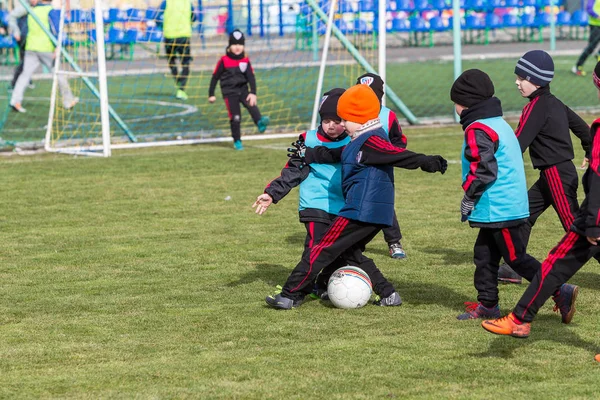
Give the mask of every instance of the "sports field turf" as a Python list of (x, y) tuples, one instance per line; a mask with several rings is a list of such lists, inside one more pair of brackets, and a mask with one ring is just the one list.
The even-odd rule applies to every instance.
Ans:
[[(109, 84), (110, 103), (135, 135), (163, 135), (169, 138), (179, 135), (212, 135), (229, 136), (229, 124), (226, 109), (220, 97), (213, 106), (207, 102), (211, 71), (193, 72), (188, 85), (189, 100), (185, 102), (175, 99), (173, 82), (166, 70), (156, 69), (158, 73), (110, 77)], [(261, 112), (271, 118), (271, 131), (285, 132), (306, 129), (312, 114), (318, 68), (312, 67), (256, 69)], [(417, 118), (429, 119), (441, 116), (447, 119), (452, 117), (453, 108), (449, 98), (449, 89), (453, 81), (453, 62), (430, 60), (416, 63), (388, 64), (387, 82)], [(24, 104), (30, 111), (23, 116), (10, 111), (0, 135), (4, 140), (15, 141), (43, 140), (48, 117), (50, 81), (37, 81), (36, 89), (27, 91)], [(555, 57), (556, 74), (551, 86), (554, 93), (572, 108), (599, 107), (590, 77), (577, 77), (569, 72), (573, 57)], [(489, 73), (495, 84), (497, 96), (501, 99), (505, 113), (520, 112), (526, 102), (515, 89), (514, 58), (490, 60), (464, 61), (462, 69), (479, 68)], [(98, 121), (99, 109), (97, 101), (85, 87), (79, 94), (82, 101), (73, 111), (59, 114), (60, 125), (54, 131), (65, 130), (65, 137), (81, 137), (101, 130)], [(357, 76), (364, 72), (356, 66), (331, 66), (326, 71), (324, 90), (334, 87), (347, 87), (353, 84)], [(243, 128), (248, 133), (257, 133), (247, 112), (243, 111)], [(123, 135), (123, 131), (112, 121), (113, 136)], [(83, 84), (72, 78), (72, 87), (77, 88)], [(7, 98), (2, 98), (0, 103), (7, 107)], [(124, 61), (121, 67), (125, 68), (128, 64)], [(388, 101), (389, 106), (394, 109), (394, 105)]]
[[(592, 261), (571, 280), (581, 287), (573, 323), (565, 326), (547, 303), (533, 324), (531, 337), (523, 340), (490, 335), (475, 321), (457, 321), (465, 301), (474, 301), (472, 247), (477, 231), (460, 222), (460, 128), (406, 129), (410, 150), (443, 154), (451, 163), (446, 175), (396, 169), (396, 206), (409, 259), (400, 261), (390, 259), (381, 235), (368, 246), (368, 253), (397, 288), (405, 303), (399, 308), (383, 308), (369, 305), (357, 310), (341, 310), (313, 300), (292, 311), (278, 311), (267, 308), (263, 299), (284, 281), (301, 254), (305, 232), (297, 217), (297, 191), (259, 217), (250, 206), (269, 180), (277, 176), (285, 161), (289, 140), (246, 142), (246, 151), (234, 153), (229, 144), (178, 147), (115, 152), (110, 159), (49, 155), (0, 157), (2, 173), (2, 212), (0, 218), (0, 283), (0, 398), (162, 398), (281, 399), (454, 398), (458, 399), (507, 398), (597, 398), (599, 365), (592, 359), (600, 350), (600, 266)], [(562, 235), (557, 216), (550, 209), (535, 225), (529, 251), (541, 259)], [(508, 313), (526, 287), (501, 286), (501, 310)], [(526, 168), (530, 185), (536, 176), (529, 163)], [(583, 156), (577, 144), (577, 163)]]

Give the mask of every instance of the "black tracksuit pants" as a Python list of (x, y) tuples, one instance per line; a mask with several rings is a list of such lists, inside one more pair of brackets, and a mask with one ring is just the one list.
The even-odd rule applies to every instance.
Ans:
[(231, 130), (232, 137), (235, 142), (241, 139), (241, 109), (240, 104), (242, 104), (249, 112), (255, 124), (257, 124), (261, 117), (260, 111), (256, 105), (252, 106), (249, 105), (246, 99), (249, 93), (243, 93), (240, 95), (230, 95), (224, 96), (224, 100), (227, 107)]
[(381, 230), (380, 226), (372, 225), (338, 216), (332, 223), (320, 241), (311, 248), (310, 252), (305, 251), (300, 262), (291, 273), (282, 290), (282, 296), (296, 300), (302, 299), (306, 294), (311, 292), (313, 282), (320, 272), (339, 261), (340, 256), (349, 264), (358, 266), (369, 275), (375, 292), (382, 297), (387, 297), (395, 291), (394, 287), (383, 275), (373, 262), (362, 254), (365, 247)]
[(540, 267), (540, 262), (526, 253), (526, 246), (521, 237), (522, 224), (513, 227), (501, 228), (480, 228), (474, 247), (474, 262), (476, 267), (474, 277), (474, 283), (478, 293), (478, 301), (486, 307), (492, 307), (498, 304), (498, 276), (499, 262), (501, 258), (520, 275), (531, 282)]
[(402, 236), (399, 224), (396, 213), (394, 211), (393, 225), (389, 227), (382, 228), (384, 239), (388, 245), (400, 242)]
[(565, 234), (556, 247), (553, 248), (539, 270), (535, 275), (516, 306), (513, 311), (516, 317), (525, 322), (532, 322), (541, 306), (558, 290), (561, 285), (565, 283), (588, 261), (600, 253), (600, 246), (596, 246), (589, 243), (586, 237), (571, 231)]
[(11, 83), (11, 87), (14, 88), (17, 80), (20, 75), (23, 71), (24, 65), (25, 51), (26, 41), (25, 39), (18, 42), (19, 52), (20, 61), (18, 66), (15, 69)]
[(522, 238), (527, 246), (531, 232), (533, 226), (539, 217), (548, 207), (552, 206), (558, 215), (564, 230), (568, 231), (573, 223), (575, 215), (579, 208), (579, 204), (577, 198), (577, 193), (579, 178), (575, 166), (572, 161), (565, 161), (540, 171), (540, 177), (528, 191), (530, 217), (529, 218), (529, 224), (522, 224)]
[[(168, 65), (174, 78), (175, 78), (178, 88), (183, 91), (186, 86), (190, 71), (189, 65), (192, 60), (190, 45), (190, 37), (180, 37), (178, 38), (164, 38), (165, 50), (168, 60)], [(181, 72), (179, 72), (176, 61), (178, 57), (180, 58)]]
[(590, 30), (589, 35), (588, 43), (581, 54), (576, 64), (578, 66), (583, 66), (588, 57), (592, 54), (600, 42), (600, 26), (589, 25)]

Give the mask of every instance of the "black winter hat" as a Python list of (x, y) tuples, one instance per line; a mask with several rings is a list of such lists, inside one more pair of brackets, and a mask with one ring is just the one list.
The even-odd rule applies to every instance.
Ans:
[(346, 90), (342, 88), (334, 88), (325, 93), (321, 99), (319, 109), (319, 114), (322, 121), (326, 119), (341, 120), (337, 113), (337, 107), (338, 101), (341, 96)]
[(244, 35), (240, 30), (236, 29), (237, 30), (232, 31), (230, 35), (229, 36), (229, 46), (236, 44), (244, 45), (245, 43), (245, 39)]
[(463, 72), (456, 80), (453, 84), (450, 91), (450, 98), (455, 103), (465, 107), (471, 107), (489, 98), (493, 97), (495, 91), (493, 83), (488, 75), (484, 72), (478, 69), (471, 69)]
[(596, 65), (594, 69), (593, 76), (593, 81), (596, 88), (600, 90), (600, 60)]
[(381, 104), (382, 99), (384, 95), (384, 82), (380, 76), (376, 74), (372, 73), (367, 73), (358, 77), (356, 84), (365, 84), (369, 86), (374, 91), (378, 98)]
[(554, 64), (550, 55), (546, 52), (542, 50), (533, 50), (524, 54), (518, 61), (515, 68), (515, 74), (529, 81), (535, 85), (543, 87), (548, 85), (554, 77)]

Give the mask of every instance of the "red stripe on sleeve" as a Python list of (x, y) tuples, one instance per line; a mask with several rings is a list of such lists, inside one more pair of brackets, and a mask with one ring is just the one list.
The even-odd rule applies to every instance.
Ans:
[(523, 128), (527, 121), (533, 109), (539, 98), (540, 97), (536, 97), (534, 100), (529, 103), (524, 107), (523, 112), (520, 118), (517, 130), (515, 133), (517, 137), (519, 137), (521, 133)]
[(399, 148), (394, 146), (389, 142), (379, 137), (375, 136), (372, 136), (364, 143), (369, 147), (373, 148), (381, 152), (392, 154), (397, 154), (405, 151), (405, 149)]
[(596, 174), (600, 175), (598, 169), (600, 166), (600, 118), (593, 122), (592, 127), (592, 131), (593, 139), (591, 156), (590, 165), (592, 169)]
[(470, 163), (470, 169), (471, 175), (468, 175), (466, 180), (463, 185), (463, 190), (466, 192), (472, 183), (475, 179), (475, 174), (477, 170), (480, 161), (481, 161), (476, 141), (475, 130), (471, 128), (472, 124), (466, 131), (466, 137), (467, 145), (471, 152), (471, 157), (475, 160)]

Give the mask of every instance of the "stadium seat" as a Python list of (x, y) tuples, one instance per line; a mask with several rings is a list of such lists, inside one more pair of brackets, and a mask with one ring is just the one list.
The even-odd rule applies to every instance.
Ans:
[(104, 15), (104, 20), (105, 24), (112, 24), (120, 22), (128, 22), (127, 11), (118, 9), (114, 8), (110, 8)]
[(485, 17), (485, 35), (484, 44), (489, 44), (490, 40), (489, 39), (489, 32), (495, 32), (495, 30), (503, 28), (502, 19), (497, 15), (493, 13), (488, 13)]
[(433, 32), (430, 28), (426, 20), (418, 16), (416, 16), (409, 19), (410, 26), (410, 30), (409, 43), (413, 45), (418, 46), (426, 45), (432, 48), (434, 44), (433, 39)]
[(74, 9), (70, 11), (69, 23), (93, 23), (95, 20), (95, 14), (93, 10), (88, 10)]
[(464, 6), (465, 10), (481, 11), (487, 8), (487, 3), (483, 0), (465, 0), (465, 4)]
[(571, 23), (571, 14), (567, 11), (562, 11), (557, 14), (556, 25), (559, 26), (569, 26)]
[(502, 0), (487, 0), (486, 8), (489, 13), (493, 13), (494, 10), (498, 8), (504, 8), (504, 4), (503, 4)]
[[(2, 52), (3, 59), (2, 59), (1, 63), (5, 65), (16, 65), (20, 63), (19, 55), (18, 46), (15, 40), (12, 36), (6, 35), (8, 36), (0, 36), (0, 49), (7, 49), (6, 56), (4, 56), (4, 52)], [(12, 62), (10, 57), (12, 53)]]
[(570, 21), (570, 37), (574, 39), (585, 39), (587, 35), (587, 30), (589, 15), (583, 10), (577, 10), (572, 13)]
[(427, 11), (431, 10), (433, 8), (432, 7), (428, 0), (414, 0), (414, 10), (418, 12)]
[(353, 13), (356, 11), (355, 10), (352, 3), (349, 1), (340, 1), (338, 9), (338, 12), (343, 14), (344, 13)]
[(342, 19), (338, 19), (334, 21), (334, 25), (343, 33), (346, 34), (352, 32), (352, 30), (350, 26)]
[(157, 20), (159, 14), (159, 10), (156, 8), (147, 8), (145, 12), (145, 18), (147, 21), (150, 20)]
[(408, 19), (404, 18), (396, 18), (392, 20), (392, 23), (391, 32), (410, 32), (410, 23)]
[(439, 10), (441, 15), (441, 11), (446, 10), (452, 9), (452, 5), (450, 1), (450, 3), (445, 0), (431, 0), (430, 4), (434, 10)]
[(138, 9), (134, 8), (131, 8), (126, 10), (126, 12), (127, 18), (129, 22), (140, 22), (145, 21), (145, 11), (143, 10)]
[(110, 59), (114, 59), (114, 45), (121, 45), (121, 59), (125, 58), (124, 57), (124, 46), (127, 46), (129, 49), (129, 60), (132, 61), (134, 52), (134, 46), (138, 37), (138, 31), (134, 29), (123, 30), (112, 27), (113, 28), (109, 28), (108, 33), (105, 39), (105, 43), (111, 45), (111, 54), (106, 58)]
[(519, 6), (519, 0), (504, 0), (504, 7), (507, 8), (518, 8)]
[(503, 28), (519, 28), (521, 25), (519, 17), (515, 15), (511, 14), (505, 14), (502, 18), (502, 24)]
[(372, 12), (376, 11), (377, 7), (377, 6), (374, 0), (359, 0), (358, 6), (359, 10), (359, 12)]
[(409, 13), (414, 11), (414, 5), (412, 1), (413, 0), (398, 0), (396, 3), (396, 11), (409, 12)]

